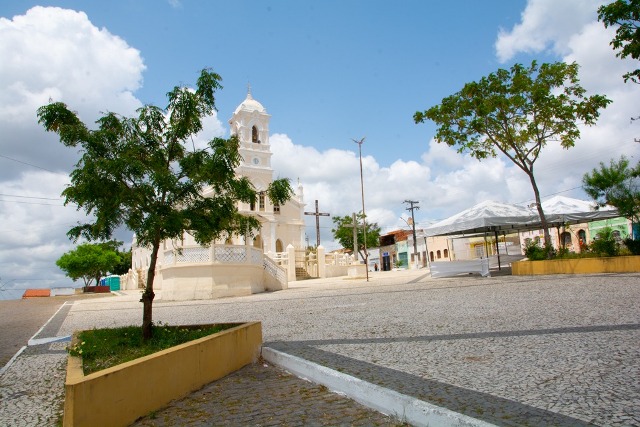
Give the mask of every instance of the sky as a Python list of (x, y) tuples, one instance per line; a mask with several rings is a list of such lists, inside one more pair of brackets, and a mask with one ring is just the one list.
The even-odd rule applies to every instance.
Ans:
[[(178, 84), (194, 85), (200, 69), (209, 67), (221, 75), (224, 88), (216, 94), (217, 114), (207, 119), (201, 139), (229, 135), (228, 121), (236, 107), (246, 98), (247, 86), (271, 116), (270, 137), (274, 175), (302, 183), (309, 212), (317, 199), (321, 211), (340, 217), (362, 209), (358, 147), (353, 141), (364, 138), (362, 153), (366, 215), (386, 232), (408, 226), (405, 200), (419, 201), (416, 224), (421, 228), (488, 199), (508, 203), (530, 203), (534, 196), (527, 176), (504, 157), (479, 161), (434, 140), (435, 123), (414, 124), (413, 113), (429, 109), (470, 82), (517, 63), (575, 61), (580, 65), (580, 82), (589, 94), (603, 94), (613, 101), (602, 113), (595, 127), (581, 127), (581, 139), (568, 151), (551, 142), (536, 163), (535, 173), (543, 200), (554, 195), (588, 199), (581, 187), (582, 176), (602, 162), (624, 155), (637, 161), (640, 155), (640, 123), (634, 122), (640, 86), (623, 82), (622, 74), (638, 67), (637, 61), (618, 59), (609, 44), (615, 32), (597, 21), (597, 8), (603, 1), (578, 0), (392, 1), (267, 1), (113, 0), (108, 2), (7, 0), (0, 4), (0, 299), (20, 297), (24, 288), (75, 286), (54, 264), (58, 257), (75, 247), (65, 233), (86, 216), (60, 198), (79, 153), (63, 145), (37, 123), (36, 109), (52, 100), (65, 102), (86, 123), (93, 123), (105, 111), (131, 115), (143, 104), (166, 105), (166, 93)], [(321, 242), (329, 251), (340, 247), (331, 237), (332, 219), (321, 217)], [(315, 218), (306, 216), (309, 242), (316, 241)], [(122, 229), (116, 237), (129, 245), (132, 234)]]

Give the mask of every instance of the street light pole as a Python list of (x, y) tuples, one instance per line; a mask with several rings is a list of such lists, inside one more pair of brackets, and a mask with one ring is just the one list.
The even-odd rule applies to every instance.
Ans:
[(367, 238), (366, 219), (365, 205), (364, 196), (363, 171), (362, 164), (362, 156), (361, 147), (363, 142), (365, 138), (364, 137), (359, 141), (352, 138), (353, 142), (357, 143), (359, 147), (360, 178), (361, 182), (362, 209), (363, 215), (363, 227), (364, 243), (363, 241), (364, 248), (365, 268), (366, 274), (366, 278), (367, 282), (369, 281), (368, 268)]

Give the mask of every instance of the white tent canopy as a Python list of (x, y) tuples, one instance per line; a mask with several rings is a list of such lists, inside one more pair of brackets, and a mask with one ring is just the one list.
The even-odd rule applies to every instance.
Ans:
[[(424, 231), (426, 236), (441, 236), (466, 235), (491, 232), (508, 233), (541, 229), (542, 225), (536, 208), (507, 204), (491, 201), (485, 201), (428, 227)], [(595, 211), (595, 205), (586, 201), (560, 196), (556, 196), (542, 203), (547, 221), (548, 227), (559, 227), (564, 225), (582, 223), (611, 218), (619, 217), (618, 211), (608, 206)]]

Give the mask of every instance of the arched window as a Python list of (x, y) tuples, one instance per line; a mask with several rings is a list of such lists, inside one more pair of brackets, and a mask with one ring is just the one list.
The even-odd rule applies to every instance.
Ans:
[(259, 139), (258, 138), (258, 130), (256, 126), (253, 126), (252, 129), (252, 142), (255, 143), (260, 143)]
[(443, 258), (441, 256), (441, 251), (439, 250), (437, 250), (437, 258), (439, 259)]
[(434, 252), (432, 251), (430, 251), (430, 261), (433, 262), (434, 260)]
[(448, 249), (444, 249), (444, 258), (448, 258), (449, 254), (448, 256)]
[(277, 239), (276, 242), (276, 252), (283, 252), (283, 244), (281, 240), (279, 239)]
[(263, 247), (263, 245), (261, 236), (257, 235), (259, 236), (255, 236), (253, 241), (253, 245), (255, 248), (262, 249)]
[(571, 234), (569, 232), (566, 231), (562, 233), (561, 234), (560, 236), (561, 244), (563, 247), (571, 246), (572, 244)]
[(578, 236), (581, 245), (586, 244), (586, 234), (585, 230), (581, 229), (578, 232)]

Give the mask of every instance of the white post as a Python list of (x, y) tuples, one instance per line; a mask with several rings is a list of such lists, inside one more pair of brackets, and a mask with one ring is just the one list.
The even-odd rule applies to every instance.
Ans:
[(288, 261), (287, 266), (288, 281), (295, 281), (296, 279), (295, 253), (295, 249), (292, 244), (289, 244), (286, 249)]
[(326, 276), (326, 267), (325, 252), (325, 248), (321, 245), (317, 247), (317, 261), (318, 277), (321, 278), (325, 278)]

